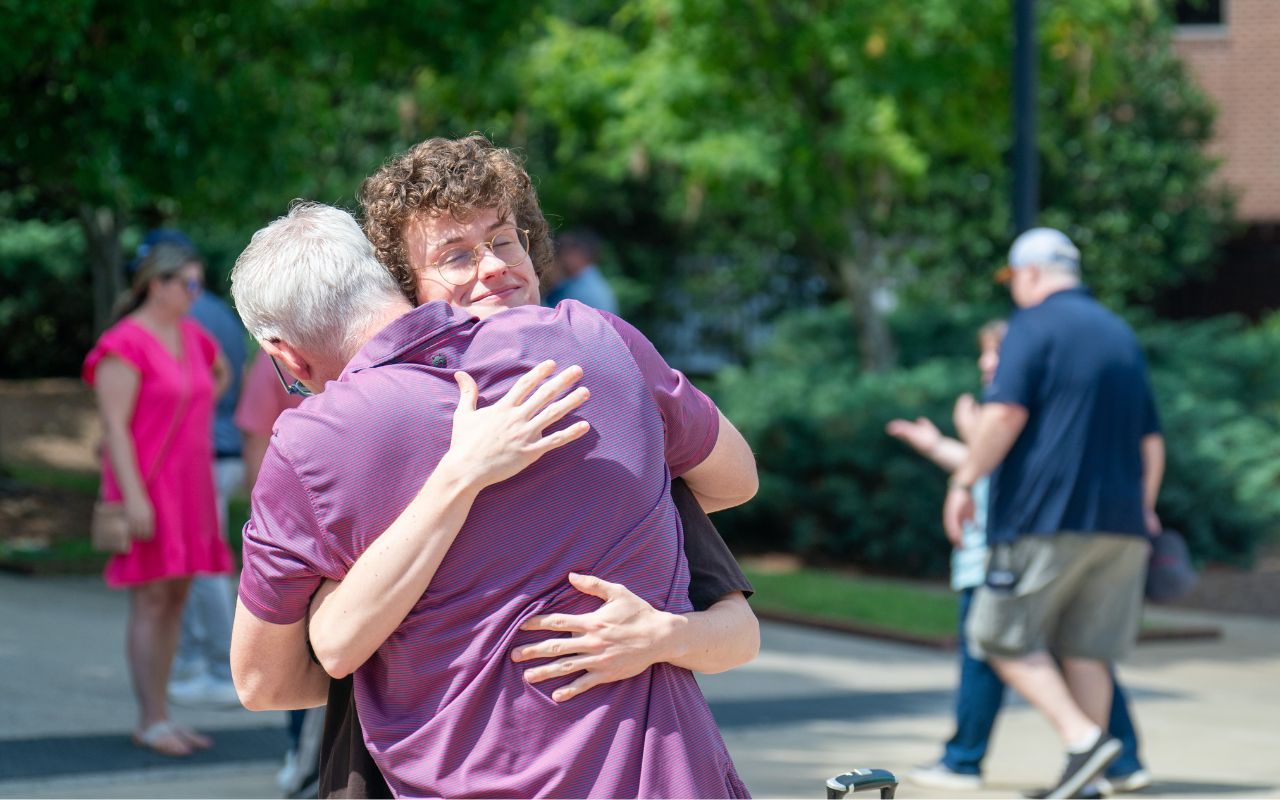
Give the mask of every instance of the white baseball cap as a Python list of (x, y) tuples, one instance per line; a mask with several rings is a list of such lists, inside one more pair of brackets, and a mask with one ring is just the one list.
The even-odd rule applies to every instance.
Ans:
[(1007, 282), (1012, 276), (1012, 270), (1035, 266), (1061, 269), (1078, 273), (1080, 268), (1080, 251), (1063, 232), (1051, 228), (1041, 227), (1027, 230), (1016, 238), (1010, 249), (1007, 266), (997, 271), (996, 280), (1002, 283)]

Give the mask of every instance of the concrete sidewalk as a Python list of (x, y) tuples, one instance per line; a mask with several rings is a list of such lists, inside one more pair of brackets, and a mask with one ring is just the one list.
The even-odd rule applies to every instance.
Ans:
[[(0, 797), (276, 797), (273, 777), (285, 747), (284, 714), (175, 709), (176, 718), (211, 732), (219, 742), (214, 750), (183, 762), (165, 759), (129, 746), (127, 738), (135, 713), (123, 657), (124, 595), (105, 589), (97, 578), (30, 578), (0, 575), (0, 607), (5, 610), (0, 646)], [(855, 766), (885, 767), (902, 775), (911, 765), (936, 759), (943, 739), (950, 734), (954, 657), (946, 653), (766, 623), (762, 656), (746, 668), (701, 680), (742, 776), (757, 797), (822, 797), (825, 777)], [(1268, 797), (1280, 795), (1280, 727), (1274, 720), (1280, 705), (1280, 621), (1152, 611), (1150, 619), (1170, 624), (1219, 625), (1224, 633), (1222, 641), (1143, 645), (1121, 673), (1133, 696), (1146, 761), (1157, 782), (1144, 796)], [(973, 797), (1018, 797), (1021, 789), (1050, 782), (1061, 768), (1058, 746), (1046, 724), (1030, 709), (1015, 700), (1001, 719), (987, 764), (988, 787)], [(904, 782), (899, 797), (943, 797)]]

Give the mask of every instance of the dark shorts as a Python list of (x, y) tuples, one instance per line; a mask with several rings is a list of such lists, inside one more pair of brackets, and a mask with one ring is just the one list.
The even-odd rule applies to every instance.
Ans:
[(1095, 533), (1064, 533), (1021, 537), (1008, 546), (1008, 567), (1015, 580), (1010, 589), (995, 589), (987, 584), (976, 589), (966, 631), (975, 658), (1011, 658), (1047, 651), (1059, 658), (1079, 658), (1112, 661), (1124, 655), (1136, 639), (1141, 617), (1145, 568), (1150, 549), (1149, 539), (1137, 536)]

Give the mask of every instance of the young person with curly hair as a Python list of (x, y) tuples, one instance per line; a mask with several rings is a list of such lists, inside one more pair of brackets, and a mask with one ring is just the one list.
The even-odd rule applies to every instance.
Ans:
[[(537, 303), (538, 291), (535, 264), (550, 257), (549, 235), (527, 175), (510, 152), (496, 148), (478, 136), (459, 141), (432, 140), (397, 158), (367, 182), (362, 193), (367, 213), (366, 232), (401, 292), (412, 291), (414, 300), (444, 300), (467, 316), (488, 318), (505, 309)], [(515, 648), (509, 657), (516, 661), (543, 660), (525, 675), (529, 684), (572, 676), (549, 697), (559, 704), (593, 687), (635, 676), (665, 662), (701, 671), (718, 671), (750, 659), (759, 637), (743, 593), (750, 588), (696, 504), (713, 510), (734, 502), (739, 489), (723, 479), (736, 471), (725, 456), (741, 438), (717, 413), (708, 454), (688, 473), (693, 492), (676, 488), (676, 501), (685, 519), (686, 550), (692, 574), (688, 598), (708, 611), (676, 613), (659, 609), (619, 583), (577, 577), (563, 588), (573, 596), (593, 595), (605, 601), (602, 607), (576, 614), (533, 615), (522, 628), (576, 634), (567, 639), (543, 639)], [(403, 617), (403, 610), (385, 608), (385, 598), (372, 583), (362, 593), (346, 580), (316, 605), (310, 631), (318, 653), (341, 653), (343, 664), (360, 663), (379, 648), (389, 631), (380, 625), (351, 625), (337, 635), (325, 621), (356, 616), (365, 621)], [(639, 334), (617, 318), (606, 317), (610, 327), (630, 346), (657, 356)], [(324, 794), (352, 796), (338, 773)], [(349, 733), (359, 728), (350, 718), (344, 727)], [(520, 342), (513, 342), (512, 357), (520, 357)], [(330, 712), (344, 709), (331, 699)], [(343, 748), (330, 742), (330, 755)], [(363, 789), (371, 797), (378, 790), (371, 786)], [(672, 473), (689, 465), (671, 464)], [(331, 778), (342, 770), (326, 769)]]

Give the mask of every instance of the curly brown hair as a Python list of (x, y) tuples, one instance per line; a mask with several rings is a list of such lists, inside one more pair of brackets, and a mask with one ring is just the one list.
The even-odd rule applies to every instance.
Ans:
[(517, 225), (529, 231), (531, 259), (536, 272), (541, 275), (555, 257), (549, 230), (530, 178), (517, 155), (508, 149), (497, 147), (484, 136), (475, 134), (459, 139), (432, 138), (391, 159), (361, 184), (360, 200), (364, 216), (364, 230), (380, 262), (390, 271), (407, 297), (416, 304), (417, 284), (405, 243), (406, 227), (422, 215), (448, 215), (465, 224), (477, 213), (496, 207), (501, 215), (513, 214)]

